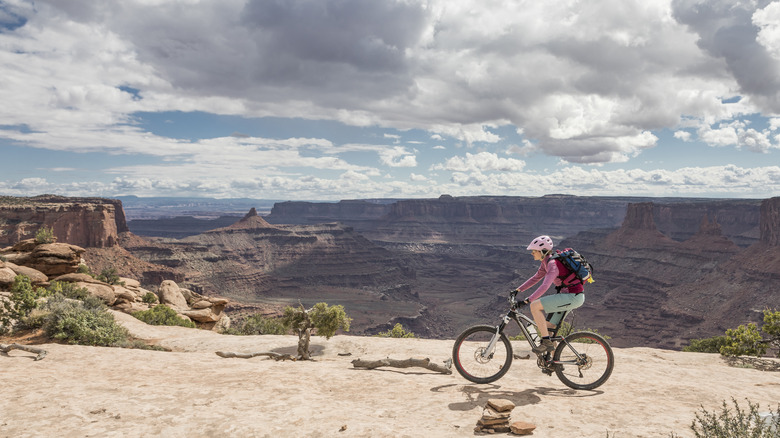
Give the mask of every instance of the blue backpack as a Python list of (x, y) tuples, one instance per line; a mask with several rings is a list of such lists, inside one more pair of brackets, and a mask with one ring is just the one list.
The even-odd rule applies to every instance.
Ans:
[(551, 255), (551, 259), (556, 260), (562, 264), (570, 273), (568, 275), (564, 274), (561, 279), (563, 285), (566, 286), (572, 285), (577, 283), (582, 284), (586, 282), (591, 283), (594, 281), (592, 277), (593, 269), (592, 265), (580, 254), (576, 251), (567, 247), (564, 251), (556, 250), (556, 254)]

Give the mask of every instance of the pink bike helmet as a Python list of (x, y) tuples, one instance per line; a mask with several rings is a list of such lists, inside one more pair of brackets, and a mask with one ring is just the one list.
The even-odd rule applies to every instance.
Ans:
[(527, 250), (551, 251), (553, 247), (553, 242), (551, 238), (545, 234), (541, 236), (537, 237), (528, 245)]

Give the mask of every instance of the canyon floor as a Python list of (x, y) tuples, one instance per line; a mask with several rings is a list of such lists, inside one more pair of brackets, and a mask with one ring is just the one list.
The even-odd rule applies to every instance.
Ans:
[(165, 347), (173, 352), (48, 344), (38, 345), (49, 352), (43, 360), (33, 361), (36, 355), (16, 349), (0, 356), (2, 395), (0, 399), (0, 437), (310, 437), (470, 437), (488, 399), (499, 398), (515, 402), (512, 420), (535, 423), (534, 437), (669, 437), (672, 431), (682, 438), (692, 436), (689, 426), (702, 406), (712, 413), (733, 397), (746, 409), (746, 399), (761, 405), (761, 412), (774, 408), (780, 398), (780, 359), (761, 359), (759, 364), (770, 368), (763, 371), (744, 363), (734, 367), (718, 355), (640, 348), (615, 348), (616, 367), (608, 383), (593, 391), (574, 391), (540, 372), (532, 360), (516, 360), (508, 374), (493, 384), (475, 385), (456, 374), (447, 375), (420, 368), (355, 369), (350, 362), (355, 359), (428, 357), (439, 364), (450, 357), (452, 340), (398, 339), (339, 335), (329, 339), (312, 337), (313, 361), (276, 361), (260, 356), (248, 359), (218, 357), (215, 351), (295, 353), (296, 336), (230, 336), (186, 328), (149, 326), (125, 314), (115, 313), (117, 319), (137, 337)]

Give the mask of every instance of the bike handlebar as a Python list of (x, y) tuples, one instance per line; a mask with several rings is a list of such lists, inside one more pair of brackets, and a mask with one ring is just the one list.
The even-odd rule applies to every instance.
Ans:
[(511, 308), (515, 309), (524, 307), (524, 306), (528, 304), (524, 301), (519, 301), (519, 303), (516, 299), (518, 292), (517, 290), (512, 290), (509, 296), (509, 300)]

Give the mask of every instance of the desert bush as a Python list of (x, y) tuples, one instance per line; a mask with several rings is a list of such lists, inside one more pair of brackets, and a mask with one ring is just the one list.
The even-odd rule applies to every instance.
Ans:
[(5, 333), (9, 332), (14, 324), (29, 315), (32, 310), (38, 307), (38, 299), (49, 295), (48, 291), (42, 288), (33, 286), (29, 277), (22, 275), (17, 275), (11, 288), (11, 295), (9, 300), (3, 300), (0, 303), (0, 333)]
[[(761, 417), (758, 404), (753, 404), (748, 400), (748, 411), (743, 410), (733, 397), (734, 412), (724, 400), (720, 412), (709, 412), (702, 407), (701, 412), (697, 413), (690, 427), (696, 438), (777, 438), (780, 433), (780, 405), (773, 411), (769, 411), (770, 416), (766, 419)], [(675, 433), (671, 437), (678, 437)]]
[(112, 285), (119, 285), (123, 286), (126, 284), (120, 280), (120, 278), (115, 268), (106, 268), (101, 271), (101, 274), (96, 277), (96, 279), (105, 283)]
[(68, 299), (58, 294), (48, 300), (44, 308), (50, 313), (45, 319), (43, 326), (46, 334), (54, 339), (60, 340), (72, 344), (99, 346), (115, 346), (129, 340), (130, 336), (127, 330), (119, 325), (100, 300), (94, 297), (89, 297), (84, 300), (78, 300)]
[(746, 325), (741, 325), (735, 329), (728, 329), (726, 332), (726, 344), (719, 349), (722, 355), (729, 356), (761, 356), (765, 354), (767, 349), (767, 344), (763, 342), (763, 339), (755, 323), (750, 323)]
[(260, 314), (256, 314), (248, 317), (239, 323), (236, 328), (231, 328), (226, 331), (226, 334), (239, 335), (282, 335), (287, 333), (287, 329), (281, 320), (272, 318), (267, 318)]
[(38, 244), (46, 244), (53, 243), (57, 240), (54, 235), (53, 228), (44, 226), (39, 229), (36, 233), (35, 238), (35, 242)]
[(160, 304), (148, 310), (136, 312), (131, 314), (136, 318), (148, 324), (153, 325), (178, 326), (191, 328), (195, 328), (195, 324), (191, 321), (180, 317), (173, 309), (168, 306), (163, 304)]
[(159, 302), (157, 295), (151, 292), (147, 292), (142, 298), (142, 302), (149, 304), (155, 304)]
[(82, 274), (91, 275), (94, 279), (94, 276), (91, 271), (90, 267), (84, 264), (79, 264), (76, 272)]
[(689, 352), (712, 353), (720, 353), (720, 349), (724, 346), (728, 344), (728, 340), (727, 336), (723, 335), (709, 338), (695, 339), (691, 339), (688, 346), (683, 347), (683, 351)]
[(378, 333), (376, 336), (378, 337), (401, 338), (414, 338), (416, 337), (414, 333), (409, 331), (406, 331), (404, 327), (400, 323), (396, 323), (393, 328), (387, 331)]
[(47, 289), (51, 295), (60, 294), (67, 298), (81, 300), (85, 300), (92, 296), (87, 289), (77, 287), (74, 283), (68, 282), (53, 281)]
[[(753, 356), (760, 357), (765, 355), (770, 348), (776, 349), (776, 354), (780, 359), (780, 311), (773, 309), (765, 309), (764, 312), (763, 324), (760, 330), (755, 323), (750, 323), (745, 325), (741, 325), (734, 329), (727, 329), (725, 336), (713, 338), (709, 341), (705, 340), (699, 340), (710, 342), (714, 348), (715, 342), (721, 342), (719, 349), (720, 354), (727, 356)], [(765, 338), (761, 333), (762, 331), (766, 336)], [(693, 348), (693, 340), (691, 345)]]

